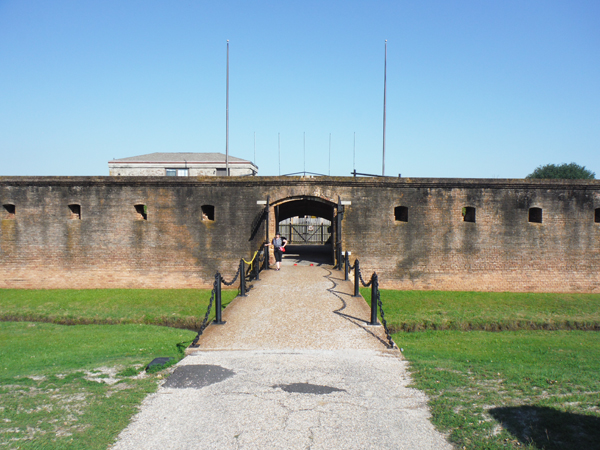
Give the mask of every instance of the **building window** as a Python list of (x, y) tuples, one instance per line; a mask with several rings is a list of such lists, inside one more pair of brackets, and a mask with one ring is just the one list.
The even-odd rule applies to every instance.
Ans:
[(185, 169), (166, 169), (166, 176), (188, 176), (189, 173), (187, 168), (183, 168)]
[(70, 204), (68, 206), (70, 213), (70, 219), (75, 220), (80, 220), (81, 218), (81, 206), (77, 204)]
[(464, 207), (462, 208), (462, 212), (463, 220), (466, 222), (472, 222), (472, 223), (476, 222), (476, 208), (474, 207)]
[(542, 208), (533, 207), (529, 209), (529, 222), (532, 223), (542, 223)]
[(600, 223), (600, 208), (596, 208), (595, 211), (595, 220), (594, 218), (595, 223)]
[(135, 210), (137, 215), (137, 219), (140, 220), (147, 220), (147, 206), (143, 204), (138, 204), (136, 205), (135, 206)]
[(214, 215), (215, 209), (213, 205), (203, 205), (201, 206), (202, 216), (202, 221), (214, 221), (215, 216)]
[(396, 206), (394, 210), (395, 221), (406, 222), (408, 222), (408, 207), (404, 206)]
[(217, 168), (216, 171), (216, 176), (227, 176), (227, 169), (225, 168)]
[(15, 217), (15, 212), (16, 210), (15, 205), (11, 204), (5, 204), (3, 206), (5, 214), (5, 219), (14, 219)]

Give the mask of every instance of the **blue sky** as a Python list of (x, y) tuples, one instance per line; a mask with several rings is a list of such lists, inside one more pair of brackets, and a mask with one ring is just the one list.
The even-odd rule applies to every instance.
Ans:
[[(384, 40), (388, 39), (386, 176), (427, 177), (522, 178), (541, 164), (575, 161), (600, 175), (600, 3), (596, 1), (334, 1), (268, 2), (60, 0), (49, 1), (0, 0), (0, 175), (108, 175), (108, 160), (154, 152), (225, 152), (225, 99), (226, 39), (230, 39), (230, 155), (254, 160), (254, 136), (256, 132), (256, 161), (261, 175), (279, 174), (277, 140), (281, 134), (281, 174), (306, 171), (349, 176), (351, 171), (381, 174)], [(357, 134), (355, 164), (353, 154), (353, 133)], [(303, 151), (303, 132), (306, 136), (306, 158)], [(328, 157), (331, 132), (331, 165)]]

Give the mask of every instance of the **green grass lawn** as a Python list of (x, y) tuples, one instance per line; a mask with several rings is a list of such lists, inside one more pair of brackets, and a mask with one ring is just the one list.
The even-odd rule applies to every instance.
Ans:
[[(381, 290), (381, 296), (388, 325), (393, 332), (402, 331), (447, 330), (484, 330), (489, 331), (535, 329), (557, 330), (566, 329), (600, 330), (600, 294), (555, 294), (492, 292), (414, 291), (403, 291)], [(360, 294), (370, 303), (370, 289), (362, 288)]]
[[(175, 345), (183, 341), (190, 342), (201, 324), (211, 295), (209, 290), (138, 290), (119, 289), (97, 290), (4, 290), (0, 294), (0, 447), (15, 448), (92, 448), (105, 449), (126, 425), (145, 396), (156, 389), (161, 373), (138, 377), (141, 368), (157, 356), (181, 357)], [(234, 290), (222, 290), (223, 305), (228, 304), (238, 293)], [(154, 325), (167, 325), (178, 329)], [(214, 317), (214, 305), (210, 318)]]
[(449, 434), (450, 440), (460, 448), (475, 449), (533, 448), (540, 449), (591, 449), (600, 447), (600, 334), (592, 331), (523, 331), (494, 333), (477, 331), (428, 331), (416, 333), (396, 333), (393, 337), (411, 363), (411, 371), (415, 387), (422, 390), (429, 396), (434, 425), (441, 431)]
[[(387, 321), (394, 332), (393, 338), (408, 360), (415, 387), (424, 391), (429, 397), (433, 423), (460, 449), (485, 449), (528, 448), (533, 449), (584, 449), (600, 448), (600, 334), (596, 330), (600, 330), (600, 294), (550, 294), (408, 291), (383, 291), (381, 296)], [(366, 289), (361, 292), (369, 303), (370, 291)]]
[[(209, 302), (211, 291), (203, 289), (173, 289), (167, 290), (125, 289), (69, 290), (34, 290), (0, 289), (0, 321), (22, 321), (47, 322), (61, 324), (118, 324), (137, 323), (168, 326), (193, 330), (198, 330), (201, 324)], [(237, 295), (237, 290), (222, 290), (222, 301), (225, 306)]]
[(46, 323), (18, 322), (2, 322), (0, 326), (0, 447), (30, 449), (48, 448), (57, 449), (106, 449), (126, 425), (145, 396), (155, 390), (162, 373), (140, 376), (136, 376), (154, 357), (164, 356), (181, 357), (175, 344), (193, 339), (195, 333), (191, 331), (143, 324), (113, 325), (83, 325), (69, 326)]
[[(429, 395), (433, 422), (458, 448), (477, 449), (523, 448), (538, 449), (600, 448), (600, 334), (596, 330), (600, 329), (600, 295), (381, 291), (387, 320), (397, 332), (392, 336), (409, 360), (415, 386)], [(175, 344), (193, 339), (195, 332), (152, 325), (198, 329), (210, 298), (210, 290), (128, 290), (48, 291), (0, 290), (0, 319), (21, 322), (0, 322), (0, 446), (11, 448), (106, 448), (126, 425), (145, 396), (155, 390), (162, 373), (136, 376), (141, 367), (157, 356), (179, 356)], [(236, 291), (222, 291), (225, 305), (235, 297)], [(58, 324), (95, 324), (66, 326)], [(362, 293), (369, 300), (368, 289)], [(476, 330), (506, 330), (500, 332)]]

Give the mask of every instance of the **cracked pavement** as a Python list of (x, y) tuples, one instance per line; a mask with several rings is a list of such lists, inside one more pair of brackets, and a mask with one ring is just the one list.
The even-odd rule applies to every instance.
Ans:
[(156, 392), (145, 399), (139, 412), (112, 448), (116, 450), (145, 448), (158, 449), (452, 449), (444, 437), (430, 424), (425, 394), (408, 386), (410, 382), (406, 362), (398, 351), (387, 349), (382, 327), (366, 327), (370, 309), (363, 299), (351, 297), (352, 283), (343, 281), (343, 272), (332, 270), (330, 266), (304, 264), (287, 254), (281, 271), (264, 272), (247, 298), (238, 298), (224, 310), (225, 326), (211, 325), (200, 340), (200, 350), (191, 353), (176, 366), (174, 374)]

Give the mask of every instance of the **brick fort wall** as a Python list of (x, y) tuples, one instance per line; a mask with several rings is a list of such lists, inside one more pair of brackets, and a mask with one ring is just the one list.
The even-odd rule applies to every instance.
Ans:
[[(553, 292), (600, 292), (600, 181), (445, 179), (392, 179), (325, 177), (310, 179), (291, 177), (0, 177), (0, 288), (175, 288), (210, 287), (216, 269), (227, 277), (235, 272), (240, 257), (248, 258), (265, 240), (267, 224), (261, 220), (265, 206), (256, 202), (270, 199), (271, 204), (299, 198), (318, 199), (336, 206), (339, 199), (344, 203), (341, 235), (342, 247), (361, 261), (364, 272), (378, 271), (382, 287), (407, 289), (472, 290)], [(274, 214), (271, 206), (270, 234), (274, 229)]]

